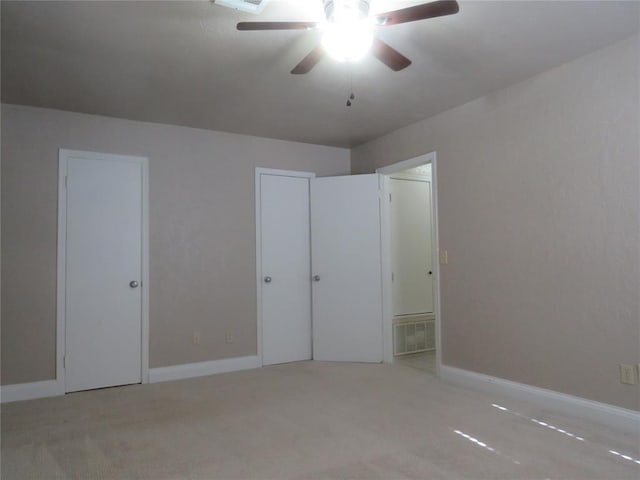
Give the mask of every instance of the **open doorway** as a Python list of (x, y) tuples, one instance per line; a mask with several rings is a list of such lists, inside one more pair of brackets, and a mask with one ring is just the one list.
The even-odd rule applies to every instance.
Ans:
[(430, 153), (376, 170), (381, 176), (384, 195), (382, 205), (383, 275), (383, 295), (385, 299), (384, 332), (384, 362), (401, 363), (436, 375), (440, 364), (440, 324), (438, 286), (436, 188), (435, 153)]

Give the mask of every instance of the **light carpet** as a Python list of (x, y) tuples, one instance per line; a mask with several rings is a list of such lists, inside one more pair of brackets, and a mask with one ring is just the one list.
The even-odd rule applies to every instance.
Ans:
[(342, 479), (606, 479), (640, 479), (640, 439), (586, 421), (545, 411), (531, 405), (453, 386), (419, 370), (400, 365), (340, 364), (305, 362), (152, 385), (137, 385), (69, 394), (65, 396), (2, 405), (1, 479)]

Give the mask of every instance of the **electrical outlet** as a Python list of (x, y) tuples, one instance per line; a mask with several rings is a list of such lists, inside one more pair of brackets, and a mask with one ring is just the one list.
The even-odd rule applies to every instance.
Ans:
[(192, 339), (192, 343), (195, 345), (199, 345), (201, 341), (201, 334), (198, 332), (194, 332), (193, 335)]
[(225, 336), (225, 343), (229, 344), (233, 344), (234, 342), (233, 334), (231, 333), (226, 333)]
[(446, 250), (440, 250), (439, 259), (440, 257), (440, 264), (444, 265), (448, 264), (448, 251)]
[(620, 372), (620, 382), (624, 384), (635, 385), (636, 383), (636, 374), (634, 365), (626, 364), (619, 364)]

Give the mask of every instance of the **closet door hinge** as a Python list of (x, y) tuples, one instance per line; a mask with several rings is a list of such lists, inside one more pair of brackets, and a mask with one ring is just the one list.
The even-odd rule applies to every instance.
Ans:
[(393, 194), (389, 193), (389, 201), (391, 204), (392, 200), (392, 195)]

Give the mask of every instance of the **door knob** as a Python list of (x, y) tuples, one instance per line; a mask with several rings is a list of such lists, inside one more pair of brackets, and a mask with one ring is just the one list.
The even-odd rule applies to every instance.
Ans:
[(270, 276), (266, 276), (264, 279), (265, 284), (266, 283), (270, 283), (272, 282), (272, 278)]
[(432, 271), (428, 271), (428, 275), (432, 275)]
[(134, 280), (130, 282), (129, 285), (132, 288), (137, 288), (139, 285), (140, 284), (136, 281)]
[(318, 275), (314, 275), (313, 278), (314, 281), (319, 282), (320, 280), (320, 276)]

